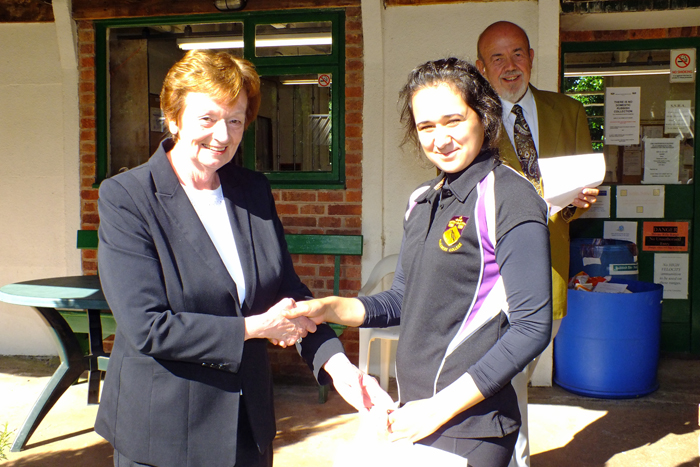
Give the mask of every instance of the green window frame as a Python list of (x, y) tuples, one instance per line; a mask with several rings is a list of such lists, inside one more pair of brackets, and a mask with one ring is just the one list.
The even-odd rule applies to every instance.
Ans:
[[(345, 82), (345, 10), (333, 10), (223, 13), (219, 14), (115, 19), (95, 21), (96, 139), (96, 186), (108, 176), (108, 149), (109, 99), (107, 81), (108, 65), (108, 29), (119, 27), (140, 27), (169, 25), (238, 22), (243, 23), (244, 38), (243, 57), (253, 63), (261, 77), (306, 74), (331, 74), (332, 78), (330, 103), (331, 113), (331, 169), (327, 171), (274, 171), (264, 172), (274, 188), (342, 189), (345, 185), (345, 110), (344, 94)], [(260, 24), (289, 23), (296, 22), (330, 22), (332, 26), (332, 49), (329, 55), (271, 56), (255, 57), (255, 27)], [(254, 121), (245, 133), (242, 145), (244, 167), (256, 170), (255, 125)]]

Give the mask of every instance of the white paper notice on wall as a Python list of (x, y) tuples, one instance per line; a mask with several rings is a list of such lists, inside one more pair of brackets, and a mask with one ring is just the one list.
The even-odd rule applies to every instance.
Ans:
[(639, 144), (640, 122), (640, 105), (641, 87), (607, 87), (605, 93), (605, 116), (604, 137), (606, 145), (613, 145), (626, 146)]
[(664, 213), (665, 187), (661, 185), (637, 186), (639, 185), (618, 185), (616, 198), (617, 202), (616, 218), (664, 218)]
[(157, 107), (150, 107), (150, 132), (156, 132), (161, 133), (165, 131), (165, 125), (164, 120), (163, 113), (161, 109)]
[(680, 142), (679, 138), (645, 138), (644, 143), (644, 174), (642, 183), (647, 184), (679, 184)]
[(670, 70), (670, 83), (691, 83), (695, 81), (696, 56), (696, 52), (695, 48), (691, 48), (687, 49), (675, 49), (671, 50)]
[(664, 133), (669, 134), (673, 136), (686, 137), (692, 136), (693, 132), (692, 129), (694, 125), (693, 117), (690, 100), (667, 100), (665, 106)]
[(662, 138), (664, 135), (664, 125), (644, 125), (642, 128), (642, 136), (650, 138)]
[(642, 175), (642, 150), (632, 150), (625, 147), (625, 149), (623, 152), (623, 175), (636, 176)]
[(631, 242), (637, 244), (637, 222), (629, 221), (604, 221), (604, 233), (603, 238), (606, 239), (619, 240)]
[(654, 282), (664, 286), (663, 295), (663, 299), (688, 299), (689, 259), (689, 254), (672, 254), (658, 253), (654, 255)]

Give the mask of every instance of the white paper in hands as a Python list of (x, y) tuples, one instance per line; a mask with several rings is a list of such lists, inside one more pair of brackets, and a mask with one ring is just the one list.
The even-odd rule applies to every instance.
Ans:
[(467, 467), (467, 459), (439, 449), (419, 444), (414, 444), (407, 440), (392, 442), (388, 441), (386, 429), (387, 417), (386, 409), (373, 408), (369, 413), (359, 413), (360, 420), (355, 439), (346, 443), (339, 443), (333, 467), (386, 467), (391, 466), (414, 467), (436, 466), (445, 467)]
[(605, 161), (603, 153), (594, 153), (578, 155), (543, 158), (537, 159), (544, 187), (544, 197), (550, 208), (549, 216), (552, 216), (573, 202), (583, 188), (594, 188), (601, 184), (605, 175)]

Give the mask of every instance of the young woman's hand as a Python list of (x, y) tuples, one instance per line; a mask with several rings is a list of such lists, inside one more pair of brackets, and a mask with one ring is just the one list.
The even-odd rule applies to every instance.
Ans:
[(430, 398), (408, 402), (401, 408), (390, 413), (388, 417), (388, 424), (389, 440), (394, 441), (405, 439), (415, 442), (431, 434), (459, 413), (471, 407), (484, 400), (484, 397), (477, 387), (469, 373), (465, 374)]
[(432, 434), (446, 422), (451, 419), (440, 412), (433, 399), (429, 398), (410, 402), (406, 404), (401, 408), (388, 414), (388, 438), (391, 442), (405, 439), (414, 443)]
[(290, 319), (301, 317), (306, 317), (316, 324), (320, 324), (327, 321), (326, 316), (327, 308), (328, 308), (322, 299), (313, 299), (300, 302), (296, 302), (295, 306), (286, 310), (286, 316)]
[(308, 318), (316, 324), (320, 324), (324, 322), (333, 323), (356, 327), (361, 325), (364, 321), (365, 315), (365, 311), (363, 303), (355, 298), (330, 296), (318, 299), (296, 302), (295, 306), (286, 310), (286, 316), (291, 319), (303, 316)]

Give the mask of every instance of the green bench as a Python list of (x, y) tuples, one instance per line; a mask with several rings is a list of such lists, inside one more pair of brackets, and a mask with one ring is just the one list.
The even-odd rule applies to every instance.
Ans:
[[(310, 234), (286, 234), (285, 238), (287, 242), (288, 250), (291, 254), (324, 255), (330, 255), (334, 256), (334, 268), (333, 295), (339, 295), (340, 273), (340, 269), (341, 257), (345, 255), (361, 256), (363, 253), (363, 239), (362, 235), (332, 235)], [(327, 399), (330, 385), (321, 385), (319, 388), (319, 403), (324, 403)], [(330, 324), (337, 336), (341, 335), (345, 327), (340, 325)]]
[[(359, 256), (363, 255), (363, 235), (334, 235), (312, 234), (285, 234), (288, 250), (291, 254), (310, 255), (329, 255), (334, 257), (333, 295), (338, 295), (340, 290), (340, 273), (341, 257), (346, 255)], [(74, 331), (78, 333), (88, 333), (88, 323), (84, 313), (66, 311), (61, 313)], [(77, 249), (97, 249), (98, 243), (97, 230), (79, 230), (77, 234)], [(114, 333), (116, 326), (113, 316), (108, 313), (101, 313), (102, 336), (106, 337)], [(319, 403), (326, 402), (329, 389), (329, 385), (319, 387)], [(108, 357), (98, 357), (98, 367), (102, 372), (107, 370)], [(342, 334), (344, 327), (339, 325), (331, 325), (338, 336)]]

